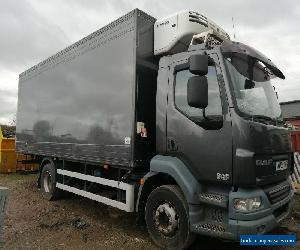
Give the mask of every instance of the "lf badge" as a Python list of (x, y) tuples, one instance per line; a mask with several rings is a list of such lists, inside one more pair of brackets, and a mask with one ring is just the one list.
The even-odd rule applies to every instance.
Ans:
[(276, 171), (282, 171), (287, 169), (288, 167), (288, 160), (284, 160), (286, 161), (280, 161), (276, 162)]

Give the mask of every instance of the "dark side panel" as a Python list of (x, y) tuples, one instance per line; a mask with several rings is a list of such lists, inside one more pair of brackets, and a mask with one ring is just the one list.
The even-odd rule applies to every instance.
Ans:
[(136, 70), (137, 21), (139, 10), (135, 10), (67, 48), (20, 75), (18, 112), (17, 117), (17, 151), (28, 153), (61, 157), (69, 159), (101, 163), (105, 162), (113, 165), (132, 166), (134, 154), (133, 149), (135, 129), (135, 104)]

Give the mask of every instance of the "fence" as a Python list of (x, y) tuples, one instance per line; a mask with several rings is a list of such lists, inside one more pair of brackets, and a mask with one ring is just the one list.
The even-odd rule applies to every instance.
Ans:
[(299, 189), (300, 185), (300, 154), (299, 152), (295, 152), (294, 155), (294, 159), (295, 163), (294, 168), (294, 172), (290, 177), (293, 183), (294, 187), (295, 188)]

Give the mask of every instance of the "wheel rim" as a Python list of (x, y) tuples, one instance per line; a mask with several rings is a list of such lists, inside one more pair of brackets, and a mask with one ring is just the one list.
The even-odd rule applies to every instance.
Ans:
[(154, 219), (155, 225), (158, 231), (165, 236), (170, 236), (168, 237), (175, 235), (175, 234), (178, 229), (179, 225), (179, 221), (178, 216), (174, 207), (170, 203), (166, 202), (161, 204), (157, 207), (157, 208), (154, 215)]
[(52, 177), (50, 173), (49, 172), (45, 172), (43, 180), (44, 188), (45, 192), (49, 193), (51, 191), (52, 187)]

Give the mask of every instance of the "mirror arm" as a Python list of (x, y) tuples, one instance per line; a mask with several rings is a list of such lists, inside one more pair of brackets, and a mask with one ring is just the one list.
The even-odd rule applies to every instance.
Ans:
[(206, 115), (205, 108), (203, 108), (202, 111), (203, 116), (205, 120), (209, 120), (209, 119)]
[(251, 58), (249, 55), (248, 57), (248, 68), (249, 78), (252, 82), (253, 80), (254, 66), (256, 62), (254, 58)]

